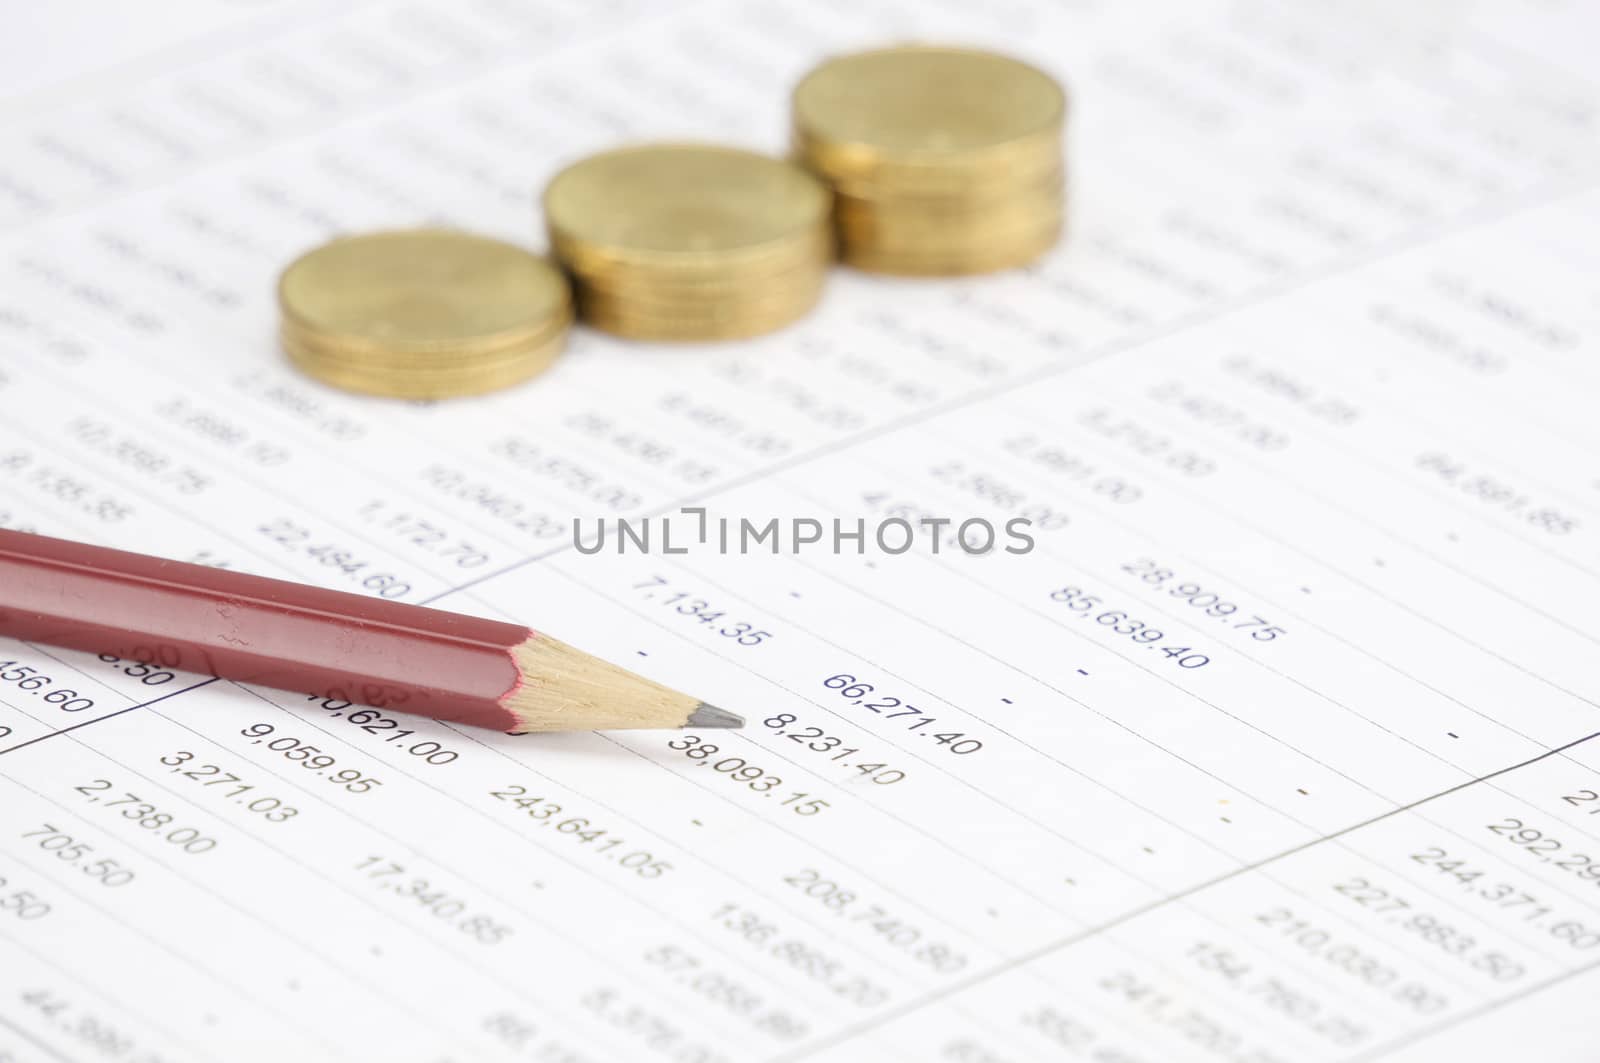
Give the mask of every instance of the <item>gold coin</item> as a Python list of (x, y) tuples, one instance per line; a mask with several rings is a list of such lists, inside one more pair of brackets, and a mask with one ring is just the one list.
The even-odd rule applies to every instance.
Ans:
[(985, 182), (966, 185), (958, 189), (936, 190), (895, 186), (838, 183), (835, 188), (835, 216), (846, 211), (883, 207), (904, 212), (919, 211), (931, 215), (968, 214), (1004, 208), (1013, 203), (1044, 198), (1061, 199), (1066, 189), (1065, 168), (1057, 157), (1046, 168), (1026, 174), (1013, 174), (1004, 182)]
[(744, 338), (777, 330), (799, 319), (815, 306), (825, 286), (820, 275), (813, 284), (796, 288), (760, 302), (717, 301), (707, 305), (687, 306), (601, 298), (583, 300), (583, 319), (592, 326), (622, 337), (634, 339), (684, 341)]
[(310, 356), (362, 365), (375, 369), (386, 368), (401, 371), (448, 366), (462, 367), (496, 361), (561, 337), (571, 326), (573, 314), (570, 304), (536, 327), (523, 332), (497, 335), (492, 342), (465, 344), (458, 347), (406, 348), (351, 341), (346, 338), (326, 335), (306, 328), (286, 316), (280, 323), (280, 337), (285, 346), (293, 344)]
[(598, 264), (625, 262), (718, 272), (784, 253), (798, 240), (825, 224), (830, 200), (828, 189), (813, 176), (787, 162), (740, 150), (697, 144), (658, 144), (615, 150), (587, 158), (559, 172), (546, 188), (542, 201), (552, 246), (565, 264), (579, 274)]
[(842, 195), (835, 200), (843, 262), (869, 271), (917, 275), (968, 274), (1013, 267), (1035, 259), (1058, 240), (1064, 222), (1064, 206), (1059, 187), (1046, 186), (1029, 195), (981, 209), (938, 209), (925, 203), (906, 204), (898, 201), (864, 202)]
[(1066, 98), (1060, 86), (1044, 72), (1009, 57), (970, 49), (911, 46), (844, 55), (823, 63), (804, 78), (794, 91), (792, 142), (797, 160), (828, 180), (835, 192), (834, 220), (840, 260), (866, 270), (923, 275), (971, 273), (1011, 267), (1037, 257), (1058, 239), (1063, 223), (1064, 176), (1062, 153)]
[(810, 227), (787, 247), (758, 260), (739, 258), (727, 262), (705, 261), (694, 265), (672, 266), (603, 260), (587, 255), (584, 250), (555, 245), (557, 257), (567, 263), (577, 289), (597, 288), (621, 292), (640, 288), (679, 291), (692, 295), (717, 291), (733, 292), (782, 282), (782, 278), (804, 271), (817, 271), (833, 258), (833, 233), (825, 218), (820, 224)]
[(711, 323), (668, 319), (618, 317), (599, 315), (585, 320), (594, 327), (619, 338), (643, 341), (693, 343), (752, 338), (778, 331), (795, 321), (811, 309), (814, 303), (800, 307), (792, 314), (774, 318)]
[(1058, 213), (1064, 208), (1064, 182), (1058, 170), (1051, 178), (1018, 190), (1016, 194), (1003, 199), (981, 203), (963, 200), (863, 199), (841, 193), (835, 200), (835, 222), (843, 228), (886, 225), (909, 230), (915, 228), (950, 231), (987, 226), (1000, 228), (1045, 213)]
[(1043, 226), (1059, 222), (1064, 212), (1060, 201), (1045, 200), (977, 214), (930, 217), (919, 212), (899, 212), (888, 208), (840, 215), (842, 242), (848, 247), (864, 244), (876, 247), (933, 248), (1005, 243), (1019, 237), (1026, 238)]
[[(400, 382), (426, 382), (430, 388), (449, 389), (455, 381), (471, 381), (483, 375), (511, 371), (520, 366), (544, 363), (546, 351), (560, 351), (564, 341), (554, 340), (494, 359), (467, 363), (444, 358), (429, 366), (400, 369), (330, 356), (285, 339), (283, 349), (293, 362), (302, 368), (313, 367), (325, 372)], [(472, 391), (469, 383), (464, 394)]]
[(882, 248), (867, 241), (847, 242), (843, 245), (842, 261), (855, 268), (870, 272), (908, 276), (951, 276), (994, 272), (1023, 266), (1039, 258), (1060, 240), (1064, 220), (1058, 215), (1041, 222), (1029, 232), (1014, 235), (1006, 241), (974, 241), (968, 245), (908, 250), (901, 248)]
[(783, 313), (796, 304), (812, 302), (823, 286), (824, 276), (820, 272), (794, 278), (782, 286), (766, 286), (759, 292), (736, 298), (719, 297), (688, 299), (653, 293), (630, 293), (622, 295), (602, 290), (581, 291), (578, 300), (580, 311), (585, 317), (596, 311), (618, 312), (638, 315), (707, 320), (757, 317), (773, 311)]
[(1033, 242), (1041, 232), (1060, 229), (1065, 213), (1058, 210), (1041, 210), (988, 225), (980, 224), (931, 228), (882, 222), (852, 228), (846, 243), (848, 251), (865, 249), (898, 254), (958, 252), (988, 248), (998, 249), (1012, 244)]
[(719, 331), (730, 328), (741, 331), (774, 329), (788, 323), (815, 305), (823, 289), (821, 284), (792, 293), (781, 300), (774, 300), (755, 306), (733, 308), (723, 305), (714, 309), (647, 306), (598, 300), (585, 308), (585, 321), (600, 325), (623, 322), (659, 324), (671, 327), (676, 334), (700, 328)]
[(835, 192), (865, 198), (954, 198), (980, 200), (1004, 197), (1012, 187), (1039, 179), (1061, 168), (1064, 140), (1059, 130), (1031, 139), (1024, 145), (1015, 145), (966, 158), (908, 160), (895, 158), (854, 145), (836, 145), (809, 141), (797, 131), (792, 135), (792, 156), (801, 165), (825, 179)]
[(284, 319), (317, 336), (375, 350), (427, 350), (515, 342), (566, 312), (571, 300), (565, 278), (548, 262), (518, 247), (495, 240), (447, 230), (421, 229), (371, 233), (335, 240), (300, 257), (283, 271), (277, 292)]
[(1020, 177), (1026, 177), (1059, 164), (1065, 142), (1061, 129), (1035, 135), (1024, 141), (969, 154), (898, 156), (858, 144), (819, 141), (796, 129), (791, 132), (791, 153), (798, 163), (825, 178), (835, 189), (842, 184), (864, 188), (880, 186), (888, 190), (920, 191), (929, 194), (960, 193), (980, 184), (1000, 186)]
[(827, 257), (815, 256), (802, 265), (771, 274), (737, 275), (711, 280), (683, 278), (673, 274), (618, 280), (610, 276), (581, 279), (575, 287), (575, 297), (580, 308), (593, 298), (637, 301), (641, 303), (671, 303), (687, 306), (722, 302), (736, 305), (759, 301), (795, 288), (818, 285), (823, 281), (832, 258), (831, 252)]
[(861, 179), (885, 167), (928, 167), (934, 177), (945, 167), (980, 168), (1008, 156), (1025, 156), (1058, 146), (1066, 111), (1065, 93), (1053, 78), (1026, 63), (990, 52), (946, 47), (910, 46), (862, 52), (828, 60), (808, 74), (793, 91), (793, 116), (797, 137), (809, 162), (820, 164), (830, 179)]
[(517, 384), (548, 368), (564, 348), (565, 333), (557, 338), (494, 361), (463, 367), (444, 360), (430, 369), (400, 372), (332, 359), (302, 348), (286, 338), (284, 349), (291, 362), (307, 374), (331, 386), (362, 394), (405, 399), (438, 399), (482, 394)]

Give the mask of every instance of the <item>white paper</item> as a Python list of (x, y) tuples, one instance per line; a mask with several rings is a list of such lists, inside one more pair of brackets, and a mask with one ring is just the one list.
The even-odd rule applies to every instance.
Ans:
[[(1596, 1059), (1600, 928), (1600, 547), (1596, 89), (1593, 8), (1574, 0), (1498, 4), (1054, 3), (432, 3), (206, 13), (204, 27), (110, 46), (94, 79), (16, 78), (29, 103), (0, 121), (0, 524), (519, 621), (747, 716), (744, 731), (507, 737), (19, 643), (0, 643), (0, 935), (0, 1060), (906, 1061), (1126, 1063)], [(346, 397), (295, 374), (275, 351), (274, 276), (293, 255), (335, 234), (379, 226), (448, 223), (539, 246), (535, 190), (566, 161), (623, 140), (699, 137), (782, 151), (788, 87), (823, 54), (904, 38), (983, 43), (1038, 62), (1070, 85), (1070, 236), (1038, 266), (993, 278), (911, 282), (836, 272), (820, 311), (778, 336), (706, 348), (628, 344), (580, 329), (557, 368), (525, 387), (480, 400), (425, 405)], [(671, 514), (686, 505), (732, 520), (1032, 519), (1029, 554), (787, 552), (579, 553), (571, 522)]]

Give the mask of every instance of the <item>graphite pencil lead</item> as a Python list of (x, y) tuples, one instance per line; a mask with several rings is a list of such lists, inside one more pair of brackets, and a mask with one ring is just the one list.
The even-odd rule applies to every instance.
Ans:
[(684, 725), (687, 728), (742, 728), (745, 722), (742, 717), (702, 701), (690, 715)]

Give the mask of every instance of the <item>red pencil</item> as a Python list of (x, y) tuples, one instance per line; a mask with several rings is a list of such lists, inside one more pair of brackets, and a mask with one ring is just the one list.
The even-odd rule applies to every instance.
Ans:
[(0, 635), (143, 661), (173, 668), (516, 733), (628, 728), (740, 727), (741, 717), (670, 690), (523, 626), (14, 531), (0, 529)]

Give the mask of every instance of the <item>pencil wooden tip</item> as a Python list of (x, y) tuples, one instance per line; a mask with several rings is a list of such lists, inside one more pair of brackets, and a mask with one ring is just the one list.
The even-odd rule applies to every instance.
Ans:
[(689, 716), (684, 726), (688, 728), (742, 728), (745, 720), (740, 716), (702, 701)]
[(512, 718), (512, 733), (626, 729), (733, 728), (743, 726), (743, 718), (656, 683), (544, 635), (534, 635), (509, 650), (521, 680), (499, 702)]

